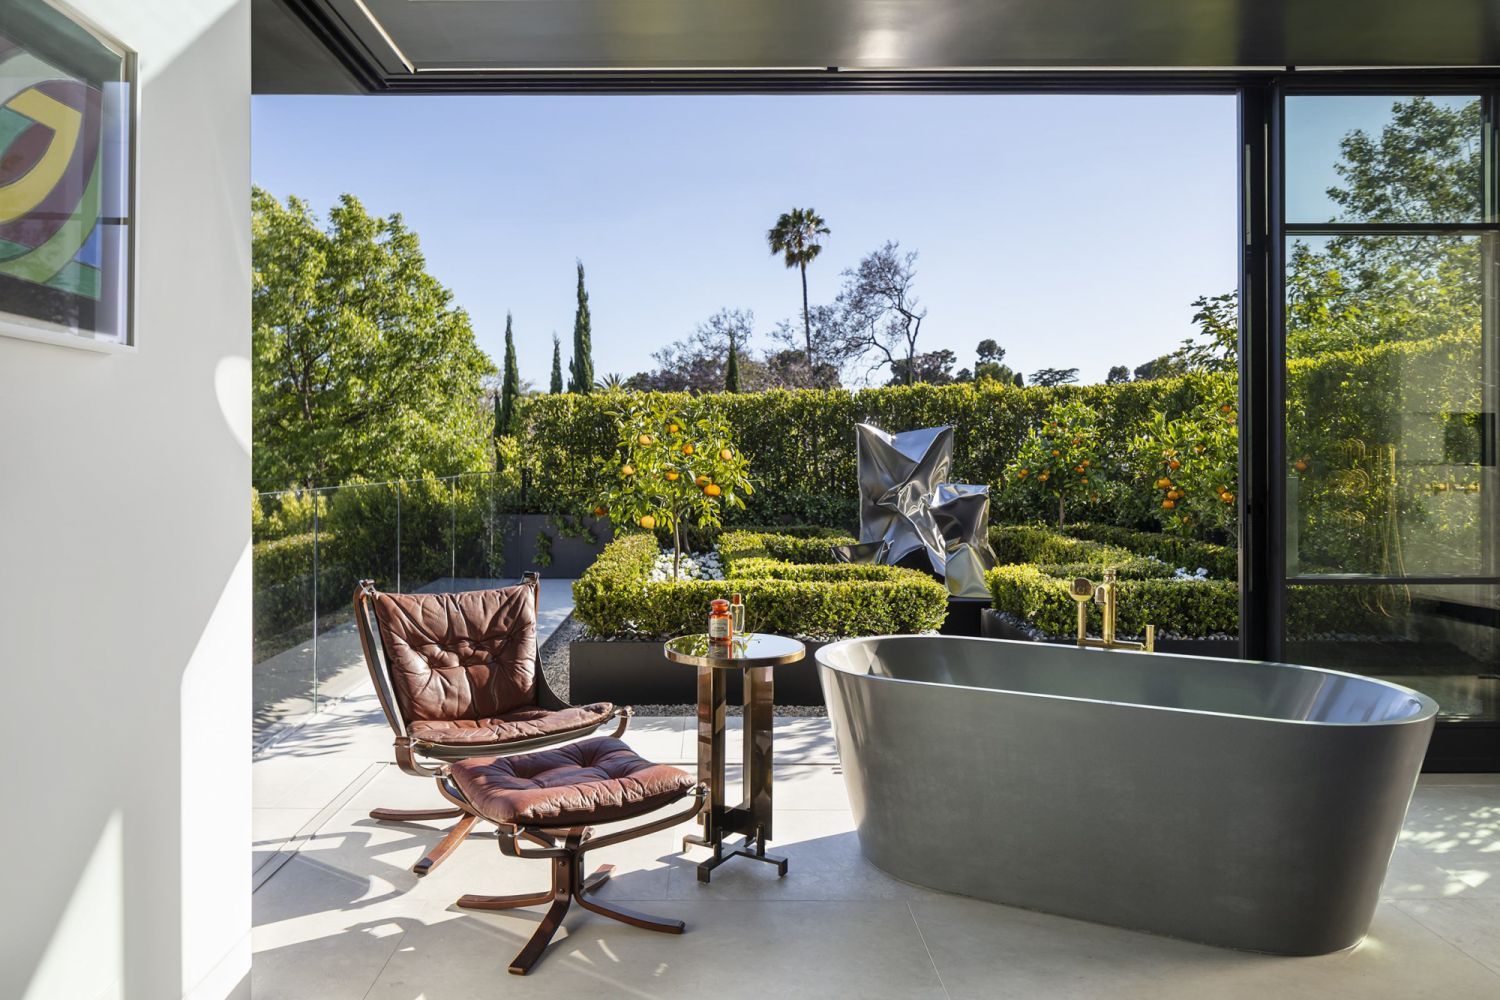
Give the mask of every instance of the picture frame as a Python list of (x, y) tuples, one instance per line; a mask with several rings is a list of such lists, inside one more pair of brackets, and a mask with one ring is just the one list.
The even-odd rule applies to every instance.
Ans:
[(0, 9), (0, 335), (104, 352), (134, 350), (135, 166), (138, 87), (136, 54), (70, 9), (55, 0), (11, 0)]

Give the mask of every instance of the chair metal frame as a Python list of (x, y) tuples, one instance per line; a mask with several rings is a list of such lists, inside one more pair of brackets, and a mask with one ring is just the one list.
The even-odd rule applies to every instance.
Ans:
[[(612, 718), (619, 721), (612, 737), (623, 737), (634, 711), (628, 706), (617, 707), (614, 715), (592, 726), (538, 737), (478, 744), (444, 744), (410, 736), (393, 684), (383, 636), (373, 605), (378, 592), (373, 580), (360, 580), (354, 595), (355, 618), (363, 655), (382, 710), (395, 735), (394, 750), (397, 767), (409, 775), (434, 779), (441, 795), (453, 805), (431, 809), (372, 809), (369, 817), (375, 821), (405, 823), (447, 819), (459, 821), (411, 869), (418, 877), (428, 875), (467, 837), (482, 818), (469, 807), (450, 778), (447, 766), (453, 762), (476, 757), (509, 756), (576, 741), (592, 735)], [(537, 707), (558, 712), (571, 707), (549, 688), (541, 663), (541, 645), (538, 641), (533, 666), (533, 681)], [(530, 587), (534, 613), (539, 614), (540, 578), (536, 572), (526, 572), (521, 585)]]

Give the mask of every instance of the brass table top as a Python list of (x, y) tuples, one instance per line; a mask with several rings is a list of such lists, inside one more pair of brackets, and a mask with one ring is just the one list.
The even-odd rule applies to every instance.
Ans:
[(732, 669), (748, 669), (786, 665), (802, 660), (805, 655), (805, 648), (802, 642), (787, 637), (765, 633), (746, 633), (735, 637), (730, 645), (710, 644), (707, 634), (696, 634), (677, 637), (664, 643), (664, 653), (669, 661), (691, 666)]

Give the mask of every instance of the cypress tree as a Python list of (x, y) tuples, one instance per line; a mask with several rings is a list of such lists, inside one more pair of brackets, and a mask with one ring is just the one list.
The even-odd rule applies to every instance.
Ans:
[(560, 342), (555, 332), (552, 337), (554, 349), (553, 354), (549, 390), (550, 394), (559, 394), (563, 392), (563, 382), (561, 369)]
[(737, 345), (734, 337), (731, 333), (726, 367), (725, 384), (724, 388), (726, 392), (736, 393), (740, 392), (740, 376), (738, 362), (738, 354)]
[(513, 433), (516, 415), (516, 405), (520, 392), (520, 384), (517, 361), (513, 337), (511, 313), (507, 313), (507, 324), (505, 334), (505, 349), (502, 386), (497, 405), (496, 426), (496, 437)]
[(577, 304), (573, 340), (573, 355), (570, 365), (569, 392), (585, 394), (592, 390), (594, 377), (591, 350), (591, 324), (588, 300), (584, 279), (584, 268), (580, 259), (577, 263)]

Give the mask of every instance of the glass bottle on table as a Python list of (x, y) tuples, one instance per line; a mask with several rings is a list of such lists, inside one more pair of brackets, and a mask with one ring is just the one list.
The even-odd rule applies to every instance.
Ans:
[(729, 601), (722, 599), (716, 599), (711, 602), (707, 633), (710, 646), (730, 647), (733, 639), (733, 627)]
[(730, 606), (733, 634), (737, 637), (744, 635), (745, 623), (745, 607), (741, 593), (736, 592), (731, 595)]

